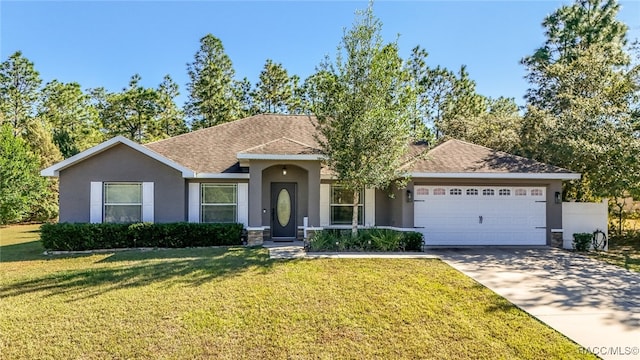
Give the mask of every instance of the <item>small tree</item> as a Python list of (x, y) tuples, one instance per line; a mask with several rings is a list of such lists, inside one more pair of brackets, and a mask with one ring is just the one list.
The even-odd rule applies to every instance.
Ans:
[(381, 22), (374, 16), (372, 4), (365, 10), (357, 12), (357, 19), (352, 28), (345, 32), (334, 63), (327, 59), (322, 63), (314, 81), (315, 97), (312, 108), (317, 118), (318, 141), (322, 150), (327, 157), (326, 164), (336, 175), (338, 182), (353, 193), (352, 233), (357, 235), (359, 191), (364, 188), (386, 188), (395, 183), (406, 183), (406, 175), (400, 170), (410, 136), (410, 122), (414, 93), (409, 83), (410, 75), (399, 56), (397, 42), (384, 44), (381, 35)]

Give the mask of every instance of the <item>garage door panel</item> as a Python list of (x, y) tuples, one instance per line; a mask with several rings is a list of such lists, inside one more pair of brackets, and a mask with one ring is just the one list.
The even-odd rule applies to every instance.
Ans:
[[(453, 186), (415, 186), (414, 225), (425, 234), (425, 240), (428, 245), (544, 245), (546, 241), (546, 218), (545, 187), (501, 187), (471, 186), (467, 187)], [(434, 195), (436, 193), (445, 195)]]

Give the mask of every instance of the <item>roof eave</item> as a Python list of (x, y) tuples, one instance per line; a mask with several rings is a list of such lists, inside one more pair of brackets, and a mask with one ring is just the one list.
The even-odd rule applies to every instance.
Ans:
[(198, 173), (194, 176), (188, 178), (192, 179), (249, 179), (249, 174), (247, 173)]
[(119, 144), (123, 144), (176, 170), (182, 173), (183, 178), (195, 177), (196, 173), (192, 170), (185, 167), (153, 151), (148, 148), (137, 143), (122, 136), (117, 136), (64, 160), (49, 167), (42, 170), (40, 174), (47, 177), (58, 177), (60, 172), (61, 171), (89, 158), (105, 151)]
[(577, 180), (581, 178), (581, 174), (577, 173), (482, 173), (478, 172), (460, 173), (447, 173), (439, 172), (441, 173), (429, 172), (413, 172), (409, 174), (414, 178), (443, 178), (466, 179), (532, 179), (555, 180)]

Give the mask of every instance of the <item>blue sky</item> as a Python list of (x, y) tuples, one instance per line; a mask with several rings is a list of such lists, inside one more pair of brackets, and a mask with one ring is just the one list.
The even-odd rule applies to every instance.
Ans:
[[(111, 91), (118, 91), (126, 86), (132, 74), (139, 73), (145, 86), (157, 87), (165, 74), (170, 74), (180, 87), (179, 105), (186, 99), (186, 64), (192, 61), (201, 37), (208, 33), (220, 38), (233, 63), (238, 79), (246, 76), (254, 85), (267, 58), (281, 63), (292, 74), (297, 74), (303, 79), (312, 74), (325, 55), (334, 56), (344, 29), (350, 27), (354, 19), (354, 10), (367, 7), (367, 1), (197, 1), (181, 2), (159, 1), (29, 1), (0, 0), (0, 56), (3, 62), (12, 53), (19, 50), (34, 63), (45, 83), (54, 79), (64, 82), (78, 82), (84, 89), (102, 86)], [(569, 1), (379, 1), (374, 4), (375, 13), (383, 21), (383, 35), (387, 41), (395, 40), (398, 34), (401, 53), (405, 58), (418, 43), (429, 52), (428, 63), (456, 70), (465, 63), (479, 93), (490, 97), (513, 96), (520, 105), (527, 86), (524, 69), (518, 61), (532, 52), (545, 41), (541, 22), (545, 16)], [(640, 38), (640, 1), (621, 1), (622, 9), (618, 17), (630, 26), (629, 39)]]

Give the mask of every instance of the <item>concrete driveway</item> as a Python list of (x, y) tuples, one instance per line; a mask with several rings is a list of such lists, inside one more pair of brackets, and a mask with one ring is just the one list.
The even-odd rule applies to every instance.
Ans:
[(472, 248), (468, 249), (432, 249), (428, 252), (436, 255), (458, 270), (464, 273), (576, 342), (582, 347), (605, 359), (640, 359), (640, 274), (636, 273), (570, 252), (551, 248), (524, 249), (520, 248)]

